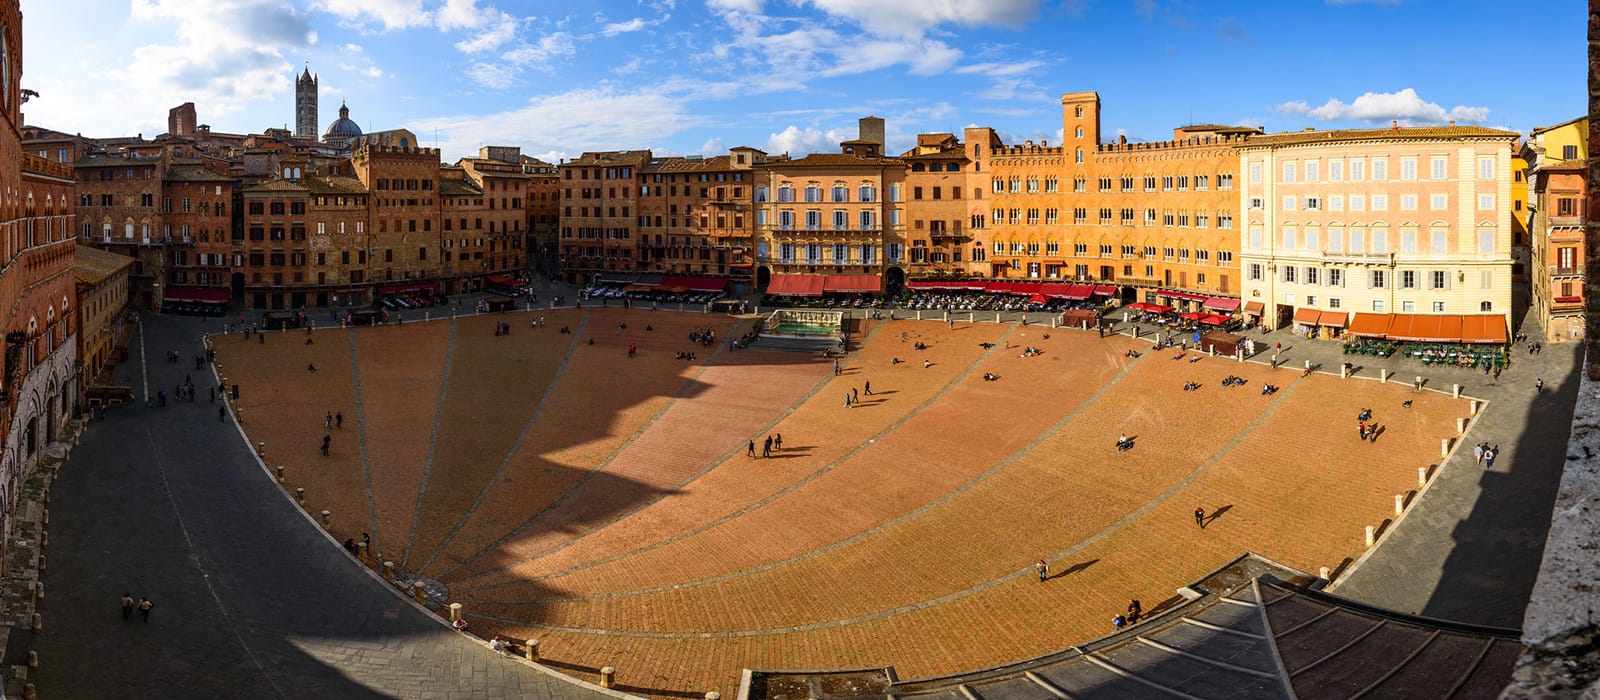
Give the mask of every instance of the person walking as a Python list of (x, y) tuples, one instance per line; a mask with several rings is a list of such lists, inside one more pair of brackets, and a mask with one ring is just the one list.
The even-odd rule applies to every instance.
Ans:
[(752, 458), (756, 458), (755, 445), (754, 440), (750, 440), (748, 444), (747, 453), (747, 457)]
[(1203, 529), (1205, 528), (1205, 512), (1203, 507), (1197, 507), (1194, 512), (1194, 515), (1197, 526)]
[(148, 623), (150, 611), (153, 607), (153, 602), (146, 597), (141, 597), (137, 605), (142, 621)]
[(844, 402), (844, 408), (852, 408), (851, 395), (847, 392)]
[(1498, 451), (1497, 447), (1486, 448), (1484, 452), (1484, 463), (1486, 469), (1492, 469), (1494, 461), (1497, 456)]
[(226, 410), (225, 406), (218, 406), (218, 412), (219, 422), (225, 422), (226, 414)]
[(335, 427), (341, 429), (343, 420), (342, 416), (342, 412), (336, 412), (334, 417), (335, 419)]
[(1041, 559), (1035, 565), (1035, 566), (1040, 582), (1044, 582), (1048, 580), (1049, 576), (1049, 566), (1045, 560)]
[(1485, 443), (1480, 443), (1475, 445), (1474, 452), (1476, 462), (1482, 463), (1485, 455)]
[(330, 456), (331, 444), (331, 435), (325, 435), (322, 442), (321, 449), (322, 456), (326, 457)]
[(325, 417), (325, 428), (332, 428), (333, 420), (333, 416), (331, 412), (328, 412)]
[(833, 361), (833, 372), (835, 376), (840, 375), (840, 364), (838, 360)]
[(1113, 617), (1112, 623), (1115, 630), (1120, 630), (1126, 626), (1127, 620), (1125, 616), (1121, 614), (1119, 614)]
[(763, 458), (770, 458), (773, 444), (773, 437), (769, 435), (765, 440), (763, 445), (762, 454)]
[(865, 381), (864, 384), (863, 390), (867, 395), (871, 396), (872, 392), (870, 384), (870, 381)]
[(135, 607), (135, 601), (129, 593), (125, 592), (121, 598), (122, 615), (122, 619), (126, 621), (130, 620), (133, 611)]
[(1536, 392), (1542, 392), (1544, 384), (1542, 377), (1536, 379)]
[(859, 404), (859, 390), (852, 388), (852, 401)]
[(781, 433), (774, 433), (774, 448), (778, 451), (782, 451), (782, 438)]

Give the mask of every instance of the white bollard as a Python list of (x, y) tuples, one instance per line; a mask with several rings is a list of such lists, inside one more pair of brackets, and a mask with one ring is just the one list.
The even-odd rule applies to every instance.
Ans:
[(1450, 438), (1443, 438), (1441, 441), (1441, 457), (1448, 457), (1451, 440)]
[(1476, 399), (1469, 401), (1469, 416), (1476, 416), (1479, 410), (1479, 403)]
[(1380, 383), (1387, 383), (1387, 379), (1390, 372), (1386, 369), (1380, 369)]
[(1375, 545), (1375, 527), (1370, 525), (1365, 526), (1365, 545), (1369, 548)]
[(1418, 467), (1418, 486), (1421, 487), (1426, 485), (1428, 477), (1429, 468), (1425, 466), (1423, 467)]
[(1462, 385), (1458, 384), (1453, 384), (1453, 398), (1460, 399), (1462, 390)]
[(1394, 498), (1395, 515), (1398, 516), (1404, 513), (1404, 494), (1397, 494)]
[(1304, 362), (1304, 369), (1310, 372), (1312, 363), (1309, 359)]
[(1330, 580), (1331, 571), (1329, 567), (1320, 567), (1319, 572), (1319, 577), (1325, 580)]
[(1463, 435), (1465, 431), (1467, 418), (1459, 417), (1456, 420), (1457, 435)]

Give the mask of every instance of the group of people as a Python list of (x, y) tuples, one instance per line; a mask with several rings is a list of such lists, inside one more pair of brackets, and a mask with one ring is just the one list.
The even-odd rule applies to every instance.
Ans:
[(716, 342), (716, 333), (714, 329), (709, 328), (692, 330), (688, 335), (688, 339), (692, 342), (700, 343), (703, 346), (709, 347)]
[(1114, 629), (1120, 630), (1129, 625), (1137, 624), (1143, 616), (1142, 606), (1139, 600), (1135, 599), (1131, 599), (1129, 603), (1125, 614), (1119, 614), (1113, 617), (1112, 622)]
[(509, 335), (511, 327), (510, 323), (502, 322), (497, 322), (494, 335), (497, 336)]
[(1372, 420), (1373, 414), (1371, 408), (1362, 408), (1358, 413), (1358, 439), (1371, 443), (1375, 443), (1377, 435), (1380, 431), (1380, 427), (1376, 422)]
[(1119, 436), (1116, 443), (1116, 447), (1119, 452), (1131, 449), (1134, 445), (1134, 440), (1125, 434)]
[(125, 592), (120, 600), (123, 621), (130, 620), (133, 612), (137, 609), (143, 622), (148, 623), (150, 612), (154, 605), (149, 598), (141, 596), (136, 599), (129, 593)]
[[(760, 456), (763, 458), (767, 458), (771, 456), (774, 450), (781, 451), (782, 447), (782, 438), (781, 433), (775, 433), (767, 435), (763, 443)], [(748, 445), (747, 452), (747, 457), (756, 458), (756, 444), (754, 440), (750, 440)]]
[(1474, 450), (1475, 458), (1477, 462), (1484, 465), (1486, 469), (1492, 468), (1495, 459), (1498, 455), (1499, 451), (1499, 446), (1491, 446), (1486, 441), (1475, 446)]

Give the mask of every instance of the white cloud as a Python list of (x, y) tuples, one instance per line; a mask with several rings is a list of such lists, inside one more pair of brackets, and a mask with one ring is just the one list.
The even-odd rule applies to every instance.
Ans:
[(360, 45), (352, 43), (346, 43), (341, 48), (345, 51), (351, 53), (362, 53), (365, 49)]
[(434, 13), (433, 22), (440, 30), (466, 29), (475, 29), (483, 27), (493, 15), (498, 13), (491, 8), (478, 8), (475, 0), (448, 0)]
[(619, 34), (632, 32), (641, 30), (653, 24), (648, 22), (642, 18), (636, 17), (625, 22), (611, 23), (604, 26), (601, 33), (608, 38)]
[(919, 37), (930, 29), (943, 24), (953, 24), (966, 27), (993, 25), (1019, 27), (1035, 16), (1040, 4), (1039, 0), (806, 0), (809, 4), (830, 15), (855, 21), (866, 31), (882, 35)]
[(371, 66), (359, 72), (362, 73), (361, 74), (371, 78), (382, 78), (385, 74), (383, 70), (375, 66)]
[(432, 20), (428, 12), (423, 9), (421, 0), (316, 0), (310, 7), (332, 14), (358, 26), (368, 22), (379, 22), (384, 30), (400, 29), (429, 24)]
[(773, 154), (789, 153), (793, 157), (815, 152), (835, 152), (842, 141), (856, 138), (857, 134), (854, 129), (832, 129), (824, 131), (812, 127), (802, 128), (795, 125), (790, 125), (782, 131), (770, 135), (763, 150)]
[(755, 14), (762, 12), (763, 0), (707, 0), (706, 6), (713, 11), (734, 11)]
[(549, 71), (554, 60), (575, 54), (576, 48), (570, 35), (559, 32), (540, 37), (536, 42), (522, 44), (501, 54), (500, 61), (480, 61), (473, 64), (467, 71), (469, 78), (479, 85), (493, 89), (503, 89), (511, 87), (523, 73), (529, 70)]
[(447, 160), (476, 151), (478, 145), (486, 143), (519, 144), (525, 153), (535, 153), (552, 163), (586, 150), (614, 150), (647, 148), (664, 141), (680, 130), (700, 126), (699, 122), (685, 110), (681, 99), (656, 91), (625, 92), (609, 89), (584, 89), (533, 98), (525, 106), (501, 113), (482, 115), (474, 114), (420, 120), (407, 126), (418, 133), (438, 133)]
[(724, 140), (718, 137), (714, 137), (703, 143), (697, 153), (709, 156), (720, 155), (728, 150), (724, 144)]
[(459, 41), (454, 45), (457, 50), (470, 54), (496, 49), (515, 38), (520, 22), (514, 17), (504, 12), (492, 11), (497, 16), (490, 20), (486, 20), (488, 26), (471, 39)]
[(1469, 123), (1484, 123), (1490, 111), (1487, 107), (1456, 106), (1448, 110), (1436, 103), (1424, 101), (1412, 87), (1393, 93), (1364, 93), (1349, 104), (1332, 97), (1321, 106), (1313, 107), (1303, 101), (1286, 102), (1273, 109), (1279, 113), (1326, 121), (1363, 121), (1374, 124), (1395, 121), (1408, 125), (1437, 124), (1452, 120)]

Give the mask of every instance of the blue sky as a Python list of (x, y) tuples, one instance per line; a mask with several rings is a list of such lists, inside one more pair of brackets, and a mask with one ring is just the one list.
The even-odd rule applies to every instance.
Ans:
[(98, 136), (162, 133), (169, 107), (195, 101), (200, 121), (219, 131), (248, 133), (293, 124), (293, 79), (307, 63), (321, 80), (321, 130), (335, 118), (342, 99), (363, 129), (409, 128), (451, 162), (484, 144), (511, 145), (553, 161), (589, 150), (651, 148), (662, 154), (717, 154), (736, 144), (795, 154), (833, 150), (867, 113), (886, 118), (891, 150), (909, 149), (915, 134), (991, 125), (1008, 141), (1060, 139), (1060, 93), (1096, 89), (1103, 102), (1102, 132), (1141, 141), (1170, 138), (1172, 127), (1190, 122), (1262, 125), (1273, 131), (1447, 121), (1521, 131), (1579, 116), (1585, 109), (1585, 5), (1573, 0), (1512, 8), (1501, 2), (1389, 0), (587, 0), (24, 0), (24, 86), (41, 94), (24, 107), (28, 124)]

